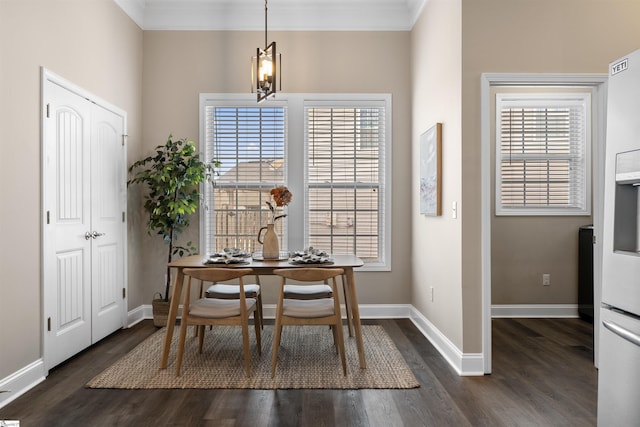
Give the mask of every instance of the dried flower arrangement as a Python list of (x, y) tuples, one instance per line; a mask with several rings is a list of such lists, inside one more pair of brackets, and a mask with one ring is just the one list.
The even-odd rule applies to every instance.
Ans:
[(288, 205), (292, 201), (293, 196), (286, 186), (280, 186), (274, 188), (270, 190), (270, 195), (273, 201), (267, 201), (265, 202), (268, 206), (272, 216), (271, 223), (275, 223), (276, 220), (282, 218), (286, 217), (286, 214), (277, 214), (276, 207), (283, 207)]

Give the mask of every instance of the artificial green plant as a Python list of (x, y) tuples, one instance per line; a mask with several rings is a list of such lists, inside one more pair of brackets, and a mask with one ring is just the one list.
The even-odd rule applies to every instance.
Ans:
[[(205, 163), (201, 159), (194, 142), (185, 138), (176, 140), (170, 134), (166, 143), (155, 148), (155, 154), (133, 163), (129, 169), (131, 177), (126, 184), (141, 184), (146, 186), (147, 192), (144, 197), (144, 208), (149, 216), (147, 226), (149, 234), (155, 233), (162, 236), (163, 240), (169, 245), (167, 263), (171, 262), (174, 255), (184, 256), (196, 253), (196, 249), (191, 242), (187, 242), (185, 246), (174, 244), (178, 236), (189, 226), (191, 214), (195, 213), (200, 203), (199, 185), (206, 180), (211, 180), (220, 164), (216, 162)], [(162, 300), (169, 300), (170, 278), (170, 270), (167, 266), (165, 290)]]

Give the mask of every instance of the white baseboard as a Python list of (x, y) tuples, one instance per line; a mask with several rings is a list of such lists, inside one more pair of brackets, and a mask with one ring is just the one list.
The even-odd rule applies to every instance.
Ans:
[(152, 318), (152, 305), (142, 305), (128, 312), (127, 319), (127, 327), (131, 327), (143, 320), (147, 319)]
[(492, 313), (492, 318), (578, 318), (578, 304), (521, 304), (519, 305), (492, 305), (491, 309)]
[[(128, 312), (128, 327), (131, 327), (136, 324), (143, 320), (148, 319), (153, 319), (153, 309), (151, 304), (144, 304)], [(178, 308), (178, 313), (177, 318), (179, 319), (181, 317), (182, 305), (181, 303)]]
[(412, 305), (410, 317), (412, 321), (421, 332), (441, 354), (460, 376), (484, 376), (484, 361), (482, 353), (464, 353), (443, 334), (425, 317), (417, 310)]
[(361, 319), (372, 319), (395, 318), (411, 318), (411, 311), (413, 306), (409, 304), (367, 304), (363, 305), (359, 305), (359, 310)]
[(46, 379), (46, 373), (44, 367), (43, 359), (39, 359), (26, 366), (5, 378), (0, 380), (0, 408), (5, 406), (38, 384)]
[[(410, 318), (412, 307), (410, 304), (363, 304), (359, 305), (360, 315), (361, 319), (404, 318)], [(142, 305), (132, 310), (128, 314), (128, 328), (143, 320), (153, 318), (151, 305)], [(276, 304), (263, 304), (263, 314), (265, 319), (275, 319)], [(179, 306), (178, 319), (183, 305)], [(342, 305), (343, 316), (345, 312), (344, 304)]]
[[(410, 310), (412, 306), (408, 304), (367, 304), (365, 305), (359, 305), (359, 310), (361, 319), (404, 318), (410, 318)], [(275, 319), (276, 305), (274, 304), (263, 304), (263, 316), (267, 319)], [(341, 305), (343, 317), (346, 317), (344, 305)]]

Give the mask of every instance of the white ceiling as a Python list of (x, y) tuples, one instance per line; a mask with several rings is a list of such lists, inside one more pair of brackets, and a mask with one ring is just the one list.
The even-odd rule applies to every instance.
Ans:
[[(424, 5), (429, 0), (268, 0), (268, 30), (346, 31), (406, 31), (412, 28)], [(265, 4), (263, 0), (113, 0), (144, 30), (264, 30), (264, 10)]]

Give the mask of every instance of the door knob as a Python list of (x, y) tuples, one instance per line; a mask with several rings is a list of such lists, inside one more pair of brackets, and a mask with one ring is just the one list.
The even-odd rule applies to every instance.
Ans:
[(103, 236), (107, 233), (100, 233), (96, 231), (90, 232), (91, 231), (87, 231), (84, 236), (86, 240), (93, 239), (91, 238), (95, 239), (98, 237)]

